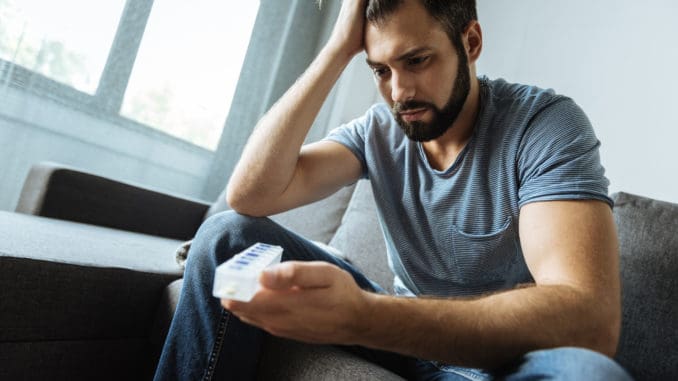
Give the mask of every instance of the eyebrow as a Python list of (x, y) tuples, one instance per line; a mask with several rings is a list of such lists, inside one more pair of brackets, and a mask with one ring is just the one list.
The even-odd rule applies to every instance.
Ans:
[[(395, 60), (399, 62), (399, 61), (403, 61), (409, 59), (418, 55), (424, 52), (432, 50), (431, 48), (427, 47), (419, 47), (404, 53), (396, 58)], [(368, 58), (366, 58), (366, 62), (368, 66), (373, 67), (381, 66), (384, 65), (378, 62), (372, 61)]]

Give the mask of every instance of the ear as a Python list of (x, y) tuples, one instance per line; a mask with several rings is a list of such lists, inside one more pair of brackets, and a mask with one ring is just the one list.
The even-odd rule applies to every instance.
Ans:
[(475, 63), (480, 56), (482, 49), (482, 31), (479, 23), (475, 19), (469, 23), (469, 24), (464, 32), (463, 37), (463, 41), (466, 52), (468, 57), (469, 63)]

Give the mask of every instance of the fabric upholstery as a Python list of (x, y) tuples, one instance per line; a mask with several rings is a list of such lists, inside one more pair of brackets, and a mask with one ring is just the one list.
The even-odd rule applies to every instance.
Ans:
[(326, 345), (311, 345), (278, 338), (270, 337), (265, 343), (259, 369), (258, 380), (320, 381), (331, 381), (380, 380), (387, 381), (404, 379), (390, 371), (337, 347)]
[[(15, 213), (0, 212), (0, 287), (2, 294), (0, 301), (0, 363), (14, 365), (0, 370), (0, 379), (115, 379), (132, 379), (153, 361), (149, 343), (149, 328), (153, 323), (160, 297), (168, 283), (182, 275), (173, 259), (173, 250), (179, 241), (94, 226)], [(112, 371), (99, 377), (95, 371), (108, 371)], [(58, 377), (71, 371), (72, 377)]]
[(123, 268), (142, 273), (156, 273), (168, 275), (178, 278), (182, 273), (175, 261), (174, 251), (180, 242), (176, 240), (73, 222), (8, 212), (0, 211), (0, 251), (2, 255), (80, 265), (87, 267), (105, 267)]
[(168, 285), (163, 292), (156, 312), (155, 320), (151, 329), (150, 336), (151, 351), (153, 355), (153, 359), (152, 364), (157, 364), (159, 360), (166, 337), (177, 305), (183, 282), (183, 279), (177, 279)]
[[(348, 186), (341, 189), (332, 195), (319, 201), (282, 213), (271, 216), (271, 219), (291, 230), (300, 234), (306, 238), (315, 241), (323, 243), (328, 243), (336, 231), (347, 206), (348, 201), (353, 193), (353, 186)], [(209, 209), (205, 218), (207, 218), (217, 213), (230, 209), (226, 201), (225, 189), (217, 200)]]
[(379, 224), (371, 186), (368, 180), (362, 180), (357, 183), (356, 188), (336, 233), (330, 242), (330, 246), (334, 247), (341, 251), (343, 257), (363, 271), (366, 276), (379, 284), (391, 294), (393, 290), (393, 274), (388, 266), (385, 244)]
[(32, 167), (25, 182), (16, 210), (17, 212), (73, 221), (182, 240), (190, 239), (195, 234), (209, 206), (197, 200), (190, 200), (106, 178), (57, 164), (41, 163)]
[(144, 338), (85, 340), (80, 339), (51, 341), (17, 342), (0, 342), (0, 380), (22, 381), (63, 380), (86, 380), (109, 381), (134, 380), (150, 380), (154, 369), (150, 369), (148, 358), (148, 341)]
[[(56, 213), (55, 217), (69, 219), (71, 215), (90, 216), (89, 207), (101, 214), (86, 224), (0, 211), (0, 312), (0, 363), (12, 365), (0, 368), (0, 379), (149, 379), (156, 361), (181, 290), (181, 270), (175, 261), (175, 251), (181, 241), (95, 226), (117, 221), (134, 229), (134, 223), (152, 224), (169, 217), (187, 233), (196, 230), (208, 207), (198, 203), (199, 217), (183, 219), (153, 212), (157, 207), (174, 212), (175, 198), (156, 197), (152, 191), (108, 182), (91, 175), (66, 171), (61, 175), (48, 165), (36, 169), (38, 175), (27, 180), (18, 210), (30, 214)], [(678, 379), (678, 335), (678, 302), (678, 205), (623, 193), (614, 195), (615, 205), (614, 214), (619, 233), (623, 295), (623, 324), (617, 360), (639, 380)], [(360, 180), (354, 187), (348, 187), (326, 200), (271, 218), (308, 238), (329, 244), (387, 290), (391, 292), (392, 275), (387, 265), (385, 249), (369, 182)], [(271, 337), (265, 344), (260, 379), (319, 380), (399, 379), (396, 375), (336, 347), (311, 345)], [(136, 209), (117, 210), (131, 197)], [(163, 236), (173, 228), (161, 225), (158, 235)], [(95, 190), (105, 192), (92, 199), (88, 198)], [(44, 207), (54, 201), (54, 207)]]
[(300, 234), (306, 238), (315, 241), (323, 243), (328, 243), (336, 232), (347, 207), (348, 202), (353, 192), (353, 186), (348, 186), (341, 189), (329, 197), (314, 203), (279, 214), (271, 216), (271, 219), (291, 230)]
[(637, 380), (678, 380), (678, 205), (624, 193), (614, 195), (615, 206), (614, 215), (617, 226), (620, 245), (620, 262), (622, 281), (623, 315), (621, 337), (616, 358)]

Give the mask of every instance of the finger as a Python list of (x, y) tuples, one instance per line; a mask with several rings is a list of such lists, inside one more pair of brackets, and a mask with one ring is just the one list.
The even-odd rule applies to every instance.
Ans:
[(237, 315), (246, 314), (251, 315), (260, 314), (267, 315), (265, 314), (273, 315), (279, 312), (284, 306), (288, 300), (288, 296), (296, 290), (272, 290), (264, 288), (260, 288), (249, 301), (241, 301), (230, 299), (219, 299), (223, 308)]
[(233, 300), (223, 299), (221, 301), (222, 306), (234, 316), (243, 322), (253, 326), (261, 327), (263, 323), (261, 317), (271, 316), (272, 314), (262, 310), (261, 306), (254, 305), (248, 302), (242, 302)]
[(231, 311), (237, 311), (243, 308), (245, 304), (245, 303), (230, 299), (221, 299), (221, 304), (226, 310)]
[(277, 290), (288, 289), (293, 287), (306, 288), (319, 288), (328, 287), (332, 285), (337, 275), (337, 271), (341, 271), (339, 268), (326, 262), (304, 262), (288, 261), (269, 268), (263, 271), (260, 277), (260, 281), (261, 285), (267, 288)]

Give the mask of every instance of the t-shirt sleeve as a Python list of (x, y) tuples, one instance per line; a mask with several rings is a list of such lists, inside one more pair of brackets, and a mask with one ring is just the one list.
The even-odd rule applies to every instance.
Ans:
[(521, 207), (527, 203), (539, 201), (593, 199), (607, 202), (611, 207), (613, 203), (608, 194), (609, 181), (605, 176), (599, 153), (600, 142), (596, 137), (590, 122), (581, 108), (568, 98), (562, 98), (547, 106), (536, 114), (528, 125), (521, 142), (518, 160), (518, 174), (520, 183), (519, 194), (519, 203)]
[(368, 172), (366, 158), (366, 137), (367, 131), (374, 118), (373, 113), (373, 108), (371, 108), (361, 117), (353, 120), (332, 130), (323, 140), (336, 142), (342, 144), (350, 150), (360, 162), (362, 167), (361, 174), (362, 179), (368, 179)]

